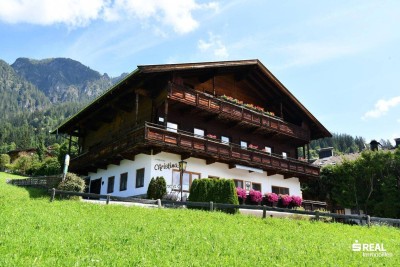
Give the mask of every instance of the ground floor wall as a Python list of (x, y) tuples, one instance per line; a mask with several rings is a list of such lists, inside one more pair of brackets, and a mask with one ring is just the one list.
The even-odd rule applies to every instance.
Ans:
[[(167, 184), (168, 190), (179, 190), (180, 182), (180, 173), (178, 169), (178, 163), (181, 159), (180, 155), (163, 152), (156, 155), (150, 155), (140, 154), (136, 156), (134, 161), (128, 160), (122, 160), (119, 165), (109, 165), (106, 170), (98, 169), (97, 173), (89, 173), (90, 180), (94, 185), (94, 181), (101, 182), (100, 194), (105, 194), (109, 193), (116, 196), (134, 196), (146, 194), (148, 185), (152, 177), (155, 178), (161, 176), (165, 178)], [(248, 190), (253, 188), (259, 190), (264, 194), (272, 191), (273, 188), (287, 190), (290, 195), (302, 196), (299, 179), (294, 177), (285, 180), (282, 175), (277, 174), (268, 176), (268, 173), (260, 170), (250, 170), (243, 166), (238, 166), (230, 169), (228, 164), (218, 163), (218, 162), (207, 165), (205, 160), (194, 158), (186, 158), (187, 168), (183, 175), (183, 186), (184, 196), (188, 194), (189, 188), (194, 179), (207, 178), (221, 178), (234, 179), (237, 185)]]

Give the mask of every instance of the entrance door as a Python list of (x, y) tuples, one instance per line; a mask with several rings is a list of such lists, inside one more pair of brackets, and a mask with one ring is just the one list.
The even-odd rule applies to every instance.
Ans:
[(100, 194), (101, 190), (101, 188), (102, 178), (98, 178), (100, 179), (91, 180), (90, 185), (90, 191), (88, 192), (95, 194)]

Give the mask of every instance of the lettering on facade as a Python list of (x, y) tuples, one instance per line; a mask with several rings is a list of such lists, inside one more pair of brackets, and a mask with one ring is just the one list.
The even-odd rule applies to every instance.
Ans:
[(154, 170), (159, 171), (161, 171), (166, 169), (179, 168), (178, 163), (174, 163), (170, 162), (169, 163), (165, 163), (155, 164), (154, 166)]

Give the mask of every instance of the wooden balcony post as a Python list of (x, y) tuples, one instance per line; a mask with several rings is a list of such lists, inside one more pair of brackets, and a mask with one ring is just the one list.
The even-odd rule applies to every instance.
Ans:
[(139, 106), (139, 95), (137, 91), (135, 94), (135, 123), (137, 126), (138, 122), (138, 118)]
[(164, 109), (165, 107), (164, 114), (164, 126), (167, 126), (168, 116), (168, 99), (165, 100), (165, 104)]
[(213, 95), (216, 96), (215, 83), (215, 75), (213, 75)]

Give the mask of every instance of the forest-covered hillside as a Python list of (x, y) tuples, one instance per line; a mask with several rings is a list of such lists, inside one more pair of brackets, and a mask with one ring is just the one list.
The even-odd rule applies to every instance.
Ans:
[(0, 146), (0, 153), (4, 153), (10, 149), (36, 147), (40, 145), (47, 146), (56, 142), (55, 136), (48, 133), (64, 120), (75, 113), (91, 100), (125, 76), (126, 72), (119, 77), (111, 78), (106, 74), (102, 75), (77, 61), (71, 59), (61, 58), (38, 60), (19, 58), (11, 65), (2, 60), (0, 60)]

